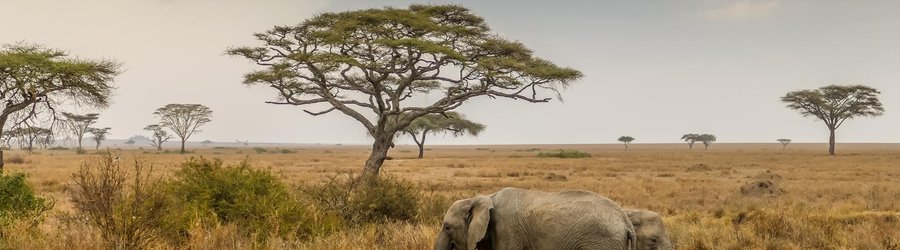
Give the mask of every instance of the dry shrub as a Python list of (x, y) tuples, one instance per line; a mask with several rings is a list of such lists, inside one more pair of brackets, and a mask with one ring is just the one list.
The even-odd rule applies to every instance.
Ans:
[(438, 232), (439, 227), (435, 225), (412, 224), (400, 222), (390, 222), (381, 224), (371, 224), (339, 232), (334, 234), (304, 242), (294, 249), (331, 249), (354, 250), (396, 250), (419, 249), (432, 249)]
[(777, 196), (783, 193), (784, 191), (780, 186), (778, 182), (776, 182), (769, 180), (754, 180), (749, 182), (742, 186), (740, 192), (744, 195), (748, 196), (761, 197), (772, 197)]
[(709, 166), (707, 164), (701, 163), (700, 164), (696, 164), (689, 167), (687, 169), (688, 172), (699, 172), (712, 171), (713, 169)]
[(128, 173), (121, 165), (117, 158), (108, 153), (95, 159), (94, 163), (87, 162), (82, 164), (81, 170), (73, 174), (74, 183), (71, 189), (71, 199), (78, 216), (85, 218), (89, 224), (99, 230), (107, 248), (126, 249), (144, 248), (159, 236), (163, 216), (166, 212), (165, 207), (165, 198), (161, 195), (158, 179), (151, 179), (152, 165), (145, 169), (143, 163), (139, 160), (134, 160), (132, 173)]
[(14, 156), (6, 157), (3, 160), (5, 164), (23, 164), (27, 163), (26, 159), (23, 157), (19, 155), (12, 155)]
[(390, 176), (383, 176), (375, 178), (361, 178), (349, 174), (345, 176), (330, 176), (325, 183), (301, 188), (302, 192), (313, 201), (325, 212), (337, 215), (343, 219), (348, 225), (353, 225), (373, 223), (380, 223), (390, 221), (401, 221), (414, 222), (418, 213), (418, 204), (422, 195), (419, 190), (413, 183)]
[(587, 158), (591, 157), (591, 154), (584, 152), (576, 150), (556, 150), (558, 151), (546, 152), (539, 152), (536, 156), (540, 158)]
[(553, 173), (550, 173), (544, 177), (544, 180), (551, 181), (567, 181), (567, 177), (566, 176)]

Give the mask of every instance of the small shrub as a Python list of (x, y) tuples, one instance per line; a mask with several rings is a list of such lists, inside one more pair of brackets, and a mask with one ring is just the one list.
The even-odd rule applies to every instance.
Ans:
[(313, 200), (326, 212), (336, 214), (349, 224), (354, 225), (373, 223), (381, 223), (389, 221), (404, 221), (411, 222), (416, 220), (418, 209), (418, 205), (422, 195), (413, 183), (403, 180), (388, 176), (382, 176), (376, 179), (364, 180), (355, 176), (349, 175), (344, 178), (332, 176), (325, 183), (304, 188), (304, 193)]
[(556, 150), (558, 151), (546, 152), (537, 153), (537, 157), (544, 158), (586, 158), (591, 157), (591, 154), (585, 152), (574, 150)]
[(55, 146), (57, 147), (52, 147), (47, 150), (69, 150), (69, 148), (60, 146)]
[(293, 150), (287, 149), (282, 149), (280, 152), (283, 154), (293, 154), (298, 152)]
[(76, 154), (77, 154), (81, 155), (86, 153), (88, 152), (84, 149), (80, 147), (77, 147), (75, 150)]
[(84, 162), (79, 171), (73, 174), (74, 186), (71, 190), (71, 200), (75, 209), (78, 214), (87, 218), (90, 225), (98, 229), (107, 248), (116, 249), (144, 249), (160, 235), (163, 215), (166, 214), (166, 206), (164, 197), (159, 192), (160, 185), (158, 180), (151, 179), (152, 165), (145, 169), (144, 164), (138, 160), (134, 160), (134, 172), (130, 173), (123, 168), (117, 157), (113, 158), (111, 154), (107, 153), (97, 158), (95, 163)]
[(14, 156), (6, 157), (3, 159), (4, 163), (9, 164), (25, 164), (26, 162), (25, 158), (19, 155), (12, 155)]
[(256, 153), (260, 154), (268, 152), (268, 150), (264, 148), (260, 147), (254, 147), (253, 150), (255, 150)]
[(4, 229), (10, 224), (17, 221), (25, 221), (33, 227), (37, 225), (43, 218), (44, 213), (53, 208), (53, 202), (49, 199), (36, 196), (33, 189), (27, 182), (25, 174), (4, 175), (0, 174), (0, 236), (2, 236)]
[(198, 224), (209, 227), (219, 224), (235, 224), (244, 235), (255, 235), (259, 241), (264, 241), (271, 236), (286, 237), (290, 236), (303, 238), (309, 235), (312, 229), (307, 213), (307, 208), (301, 204), (289, 193), (285, 184), (269, 171), (252, 169), (246, 162), (233, 166), (223, 167), (221, 159), (208, 160), (202, 158), (189, 160), (181, 164), (181, 169), (174, 173), (173, 178), (167, 185), (166, 191), (173, 200), (174, 211), (167, 220), (171, 227), (183, 235), (188, 233), (194, 225)]

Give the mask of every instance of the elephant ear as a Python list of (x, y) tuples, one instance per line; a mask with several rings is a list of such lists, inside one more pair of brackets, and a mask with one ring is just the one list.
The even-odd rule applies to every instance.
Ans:
[(642, 225), (643, 221), (643, 211), (639, 210), (628, 209), (624, 209), (624, 211), (629, 219), (629, 220), (635, 229), (636, 229)]
[(472, 203), (469, 211), (470, 221), (468, 225), (467, 240), (467, 246), (469, 250), (474, 250), (477, 243), (483, 239), (486, 235), (488, 226), (490, 219), (490, 211), (493, 207), (493, 203), (489, 196), (480, 195), (471, 199)]

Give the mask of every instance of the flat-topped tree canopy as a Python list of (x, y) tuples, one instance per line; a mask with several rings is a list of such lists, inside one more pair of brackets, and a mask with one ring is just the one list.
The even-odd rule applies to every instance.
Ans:
[[(366, 172), (377, 174), (396, 133), (420, 116), (453, 110), (472, 98), (482, 96), (507, 98), (532, 102), (546, 102), (552, 99), (547, 94), (559, 96), (559, 90), (582, 76), (578, 70), (559, 66), (547, 60), (534, 56), (532, 51), (519, 42), (510, 41), (492, 33), (482, 18), (473, 14), (466, 8), (453, 5), (413, 5), (407, 8), (384, 8), (321, 14), (293, 26), (279, 26), (254, 36), (264, 44), (258, 47), (239, 47), (229, 49), (227, 53), (247, 58), (264, 68), (245, 74), (244, 84), (270, 86), (278, 91), (278, 99), (269, 103), (293, 105), (324, 104), (323, 110), (304, 110), (313, 116), (338, 111), (359, 121), (374, 138), (373, 152), (366, 164)], [(427, 95), (432, 102), (418, 106), (410, 100)]]

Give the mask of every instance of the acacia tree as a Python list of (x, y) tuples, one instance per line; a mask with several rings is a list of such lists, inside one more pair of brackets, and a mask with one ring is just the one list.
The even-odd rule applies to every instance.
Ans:
[(630, 136), (622, 136), (617, 139), (618, 141), (623, 143), (625, 147), (625, 148), (627, 152), (630, 143), (636, 139)]
[(442, 114), (430, 114), (422, 116), (414, 120), (406, 127), (400, 131), (411, 136), (419, 149), (418, 158), (421, 159), (424, 155), (424, 147), (426, 136), (430, 133), (435, 135), (449, 132), (454, 136), (460, 136), (466, 134), (476, 136), (485, 129), (485, 125), (468, 120), (462, 114), (455, 112), (446, 112)]
[(791, 143), (793, 141), (790, 139), (777, 139), (777, 141), (783, 145), (783, 150), (785, 150), (787, 145)]
[(30, 153), (35, 149), (34, 144), (42, 144), (52, 138), (52, 132), (50, 129), (30, 126), (24, 126), (8, 131), (9, 134), (18, 141), (19, 147), (26, 150)]
[(75, 114), (63, 112), (64, 119), (62, 121), (78, 142), (78, 148), (82, 148), (82, 143), (84, 135), (90, 132), (91, 128), (90, 126), (94, 124), (97, 120), (99, 118), (99, 114), (93, 113), (82, 115)]
[(152, 132), (150, 139), (150, 144), (154, 147), (161, 152), (163, 143), (167, 141), (173, 137), (165, 131), (161, 125), (157, 124), (152, 124), (147, 126), (143, 129)]
[(804, 117), (814, 117), (823, 121), (830, 132), (829, 143), (829, 154), (835, 155), (835, 131), (848, 119), (859, 117), (876, 117), (884, 114), (884, 109), (878, 98), (879, 91), (873, 88), (862, 85), (849, 85), (845, 86), (837, 85), (830, 85), (812, 90), (802, 90), (790, 92), (780, 99), (782, 102), (786, 103), (788, 108), (796, 110), (801, 113)]
[(700, 135), (698, 134), (689, 133), (682, 136), (681, 139), (688, 143), (689, 147), (691, 150), (695, 142), (699, 141), (699, 139)]
[[(109, 98), (113, 89), (112, 81), (118, 73), (119, 64), (115, 62), (106, 60), (91, 60), (78, 58), (70, 56), (64, 51), (46, 48), (38, 45), (22, 44), (3, 45), (0, 49), (0, 99), (3, 103), (0, 113), (0, 138), (3, 138), (4, 128), (14, 128), (23, 120), (32, 118), (43, 113), (51, 116), (55, 119), (55, 109), (61, 105), (82, 105), (97, 108), (103, 108), (109, 105)], [(0, 173), (3, 169), (3, 153), (0, 149)], [(18, 113), (19, 119), (10, 121), (11, 115)]]
[(197, 129), (211, 121), (212, 111), (206, 106), (199, 104), (169, 104), (158, 109), (153, 113), (161, 119), (160, 126), (168, 128), (181, 139), (181, 154), (185, 154), (185, 143), (188, 138), (195, 133), (202, 132)]
[(279, 98), (268, 103), (285, 105), (314, 106), (323, 109), (318, 111), (303, 110), (308, 114), (316, 116), (338, 111), (358, 121), (374, 139), (371, 152), (364, 166), (363, 176), (377, 176), (397, 133), (419, 117), (453, 110), (474, 97), (508, 98), (536, 103), (551, 101), (545, 94), (559, 95), (559, 90), (582, 76), (578, 70), (558, 66), (551, 62), (534, 56), (531, 50), (520, 43), (504, 39), (492, 33), (483, 19), (463, 7), (450, 5), (413, 5), (406, 9), (386, 8), (321, 14), (293, 26), (281, 26), (253, 35), (264, 44), (258, 47), (240, 47), (228, 49), (228, 54), (247, 58), (263, 68), (245, 75), (244, 83), (248, 85), (264, 85), (275, 89)]
[(716, 136), (711, 134), (703, 134), (696, 137), (697, 140), (703, 143), (704, 147), (705, 147), (704, 150), (708, 150), (708, 147), (717, 140)]
[(96, 144), (95, 149), (99, 149), (99, 145), (100, 146), (102, 141), (105, 140), (111, 128), (107, 127), (105, 128), (89, 128), (88, 130), (92, 135), (91, 139), (95, 141)]

